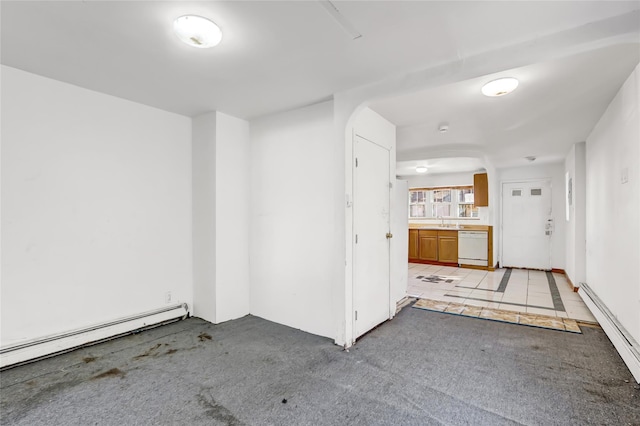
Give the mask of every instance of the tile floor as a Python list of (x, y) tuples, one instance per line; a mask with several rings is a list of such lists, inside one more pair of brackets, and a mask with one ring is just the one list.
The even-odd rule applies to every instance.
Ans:
[(499, 269), (492, 272), (479, 270), (434, 265), (410, 263), (409, 268), (407, 292), (409, 296), (489, 308), (567, 318), (588, 322), (597, 322), (578, 294), (573, 292), (564, 275), (539, 271), (511, 269)]

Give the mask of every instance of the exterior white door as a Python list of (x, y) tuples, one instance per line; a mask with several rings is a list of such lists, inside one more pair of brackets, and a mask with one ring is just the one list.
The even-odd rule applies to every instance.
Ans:
[(502, 184), (502, 267), (514, 267), (549, 270), (551, 269), (551, 235), (553, 231), (551, 184), (550, 180), (536, 180), (534, 181), (510, 182)]
[(386, 234), (390, 232), (390, 204), (389, 151), (385, 148), (356, 135), (354, 139), (354, 152), (356, 160), (354, 167), (354, 263), (353, 305), (354, 313), (354, 338), (358, 337), (390, 318), (389, 308), (390, 304), (390, 244)]

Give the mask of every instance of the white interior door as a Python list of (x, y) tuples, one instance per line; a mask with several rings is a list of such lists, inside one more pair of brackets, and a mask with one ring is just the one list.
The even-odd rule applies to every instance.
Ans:
[(353, 298), (355, 339), (389, 318), (390, 295), (389, 250), (390, 246), (387, 234), (390, 229), (390, 208), (389, 151), (385, 148), (358, 136), (354, 137), (354, 151), (356, 162), (354, 169), (354, 279)]
[(553, 231), (552, 212), (551, 184), (549, 180), (535, 180), (537, 181), (515, 182), (503, 183), (502, 190), (502, 267), (515, 267), (551, 270), (551, 235)]

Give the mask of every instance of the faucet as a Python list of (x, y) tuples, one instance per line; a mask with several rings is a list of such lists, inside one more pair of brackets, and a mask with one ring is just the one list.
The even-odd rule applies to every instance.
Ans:
[(444, 217), (442, 215), (438, 215), (440, 216), (436, 216), (438, 217), (436, 218), (441, 220), (441, 225), (442, 227), (446, 226), (444, 224)]

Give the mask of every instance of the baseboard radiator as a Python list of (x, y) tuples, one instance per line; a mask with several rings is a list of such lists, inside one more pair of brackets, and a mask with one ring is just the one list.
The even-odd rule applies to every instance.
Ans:
[(1, 370), (73, 350), (78, 348), (95, 344), (117, 337), (185, 318), (189, 315), (188, 305), (183, 303), (119, 319), (88, 327), (26, 341), (0, 348), (0, 366)]
[(588, 285), (584, 283), (580, 283), (578, 293), (599, 323), (631, 372), (636, 382), (640, 383), (640, 346), (625, 328), (615, 317), (602, 301)]

